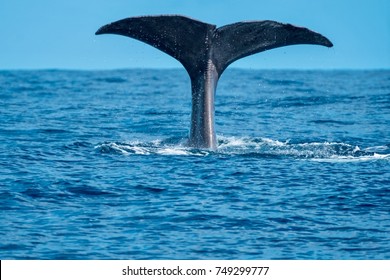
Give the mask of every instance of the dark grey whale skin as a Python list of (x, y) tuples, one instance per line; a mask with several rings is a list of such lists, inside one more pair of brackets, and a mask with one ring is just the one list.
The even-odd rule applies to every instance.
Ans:
[(327, 38), (306, 28), (290, 25), (268, 20), (262, 21), (245, 21), (223, 26), (218, 28), (214, 25), (206, 23), (180, 15), (160, 15), (156, 16), (146, 16), (126, 18), (106, 25), (99, 29), (95, 34), (115, 34), (134, 38), (150, 45), (168, 54), (178, 60), (184, 67), (190, 76), (192, 88), (192, 104), (191, 127), (189, 141), (189, 146), (196, 148), (215, 150), (217, 146), (216, 135), (214, 125), (214, 102), (216, 89), (218, 81), (225, 69), (233, 62), (241, 58), (260, 52), (284, 46), (299, 44), (310, 44), (330, 47), (334, 46)]

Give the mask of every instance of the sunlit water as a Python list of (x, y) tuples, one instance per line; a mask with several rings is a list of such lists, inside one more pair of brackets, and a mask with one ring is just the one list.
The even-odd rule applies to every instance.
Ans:
[(74, 71), (0, 71), (0, 200), (1, 218), (0, 259), (316, 259), (390, 259), (390, 71), (266, 71), (233, 69), (225, 73), (218, 86), (216, 104), (217, 151), (193, 149), (186, 145), (189, 128), (191, 102), (189, 78), (183, 70), (131, 70), (90, 72)]

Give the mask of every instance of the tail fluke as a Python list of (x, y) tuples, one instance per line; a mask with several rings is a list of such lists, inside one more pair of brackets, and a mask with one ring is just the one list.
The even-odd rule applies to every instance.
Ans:
[(158, 16), (146, 16), (127, 18), (111, 23), (100, 28), (95, 34), (115, 34), (130, 37), (151, 45), (177, 59), (185, 68), (192, 78), (203, 72), (208, 65), (209, 59), (213, 62), (219, 75), (233, 62), (246, 56), (271, 49), (296, 44), (310, 44), (330, 47), (334, 45), (325, 37), (309, 29), (267, 20), (263, 21), (256, 21), (240, 22), (224, 26), (217, 29), (215, 25), (209, 24), (180, 15), (160, 15)]
[(207, 59), (207, 45), (217, 26), (205, 23), (186, 17), (178, 15), (163, 15), (161, 16), (150, 16), (134, 17), (120, 20), (101, 27), (96, 33), (96, 35), (103, 34), (115, 34), (130, 37), (151, 45), (177, 59), (185, 68), (190, 75), (194, 72), (198, 71), (204, 66)]
[(220, 74), (233, 62), (241, 58), (257, 53), (275, 48), (291, 45), (300, 44), (311, 44), (332, 47), (333, 45), (327, 38), (318, 33), (314, 32), (309, 29), (267, 20), (267, 21), (240, 22), (218, 28), (214, 33), (213, 52), (213, 59)]

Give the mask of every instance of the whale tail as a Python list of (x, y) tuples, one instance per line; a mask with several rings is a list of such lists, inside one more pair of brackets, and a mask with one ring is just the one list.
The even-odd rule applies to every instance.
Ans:
[(170, 55), (179, 61), (187, 71), (191, 79), (192, 93), (192, 103), (191, 126), (189, 144), (194, 147), (201, 148), (216, 149), (216, 136), (214, 126), (214, 100), (217, 83), (224, 70), (233, 62), (243, 57), (274, 48), (297, 44), (313, 44), (331, 47), (332, 43), (322, 35), (304, 28), (272, 21), (258, 21), (240, 22), (218, 28), (216, 26), (178, 15), (164, 15), (162, 16), (146, 16), (123, 19), (101, 27), (95, 34), (117, 34), (137, 39), (154, 47)]
[(175, 58), (184, 66), (191, 78), (196, 77), (205, 70), (210, 59), (215, 66), (219, 76), (233, 62), (241, 58), (260, 52), (280, 47), (297, 44), (308, 44), (321, 45), (329, 47), (334, 46), (327, 38), (309, 29), (267, 20), (263, 21), (252, 21), (240, 22), (220, 27), (179, 15), (162, 15), (158, 16), (146, 16), (127, 18), (105, 25), (98, 30), (95, 34), (115, 34), (130, 37), (151, 45)]

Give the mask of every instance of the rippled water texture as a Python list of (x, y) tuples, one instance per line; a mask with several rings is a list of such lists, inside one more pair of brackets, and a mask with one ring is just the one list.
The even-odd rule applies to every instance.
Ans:
[(187, 147), (191, 102), (189, 79), (184, 70), (67, 71), (1, 71), (0, 76), (0, 197), (1, 220), (0, 259), (390, 259), (390, 71), (266, 71), (233, 69), (226, 72), (219, 83), (216, 100), (216, 128), (218, 136), (218, 150), (214, 152)]

